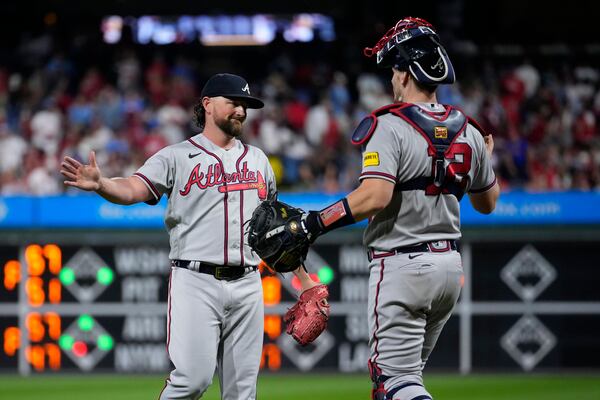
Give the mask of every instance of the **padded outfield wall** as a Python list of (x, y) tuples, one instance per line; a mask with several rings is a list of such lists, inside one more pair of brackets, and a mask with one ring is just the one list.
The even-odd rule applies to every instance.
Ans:
[[(24, 197), (0, 198), (0, 335), (1, 340), (0, 371), (19, 371), (24, 374), (52, 371), (92, 371), (163, 372), (170, 369), (165, 347), (169, 265), (168, 260), (168, 239), (162, 222), (165, 200), (157, 206), (114, 206), (95, 196), (62, 196), (46, 198)], [(465, 199), (463, 203), (461, 251), (466, 278), (460, 302), (447, 325), (430, 360), (429, 369), (467, 372), (492, 370), (539, 371), (562, 369), (600, 369), (598, 335), (600, 324), (600, 264), (595, 254), (600, 245), (600, 193), (529, 194), (516, 192), (503, 194), (496, 210), (490, 217), (476, 214)], [(266, 309), (263, 370), (314, 370), (365, 371), (368, 354), (367, 301), (367, 260), (361, 241), (364, 224), (336, 231), (320, 238), (309, 254), (308, 268), (331, 287), (332, 317), (327, 331), (313, 345), (301, 349), (284, 332), (280, 316), (294, 303), (295, 283), (287, 277), (262, 274)], [(319, 208), (334, 201), (339, 195), (283, 194), (280, 199), (306, 209)]]

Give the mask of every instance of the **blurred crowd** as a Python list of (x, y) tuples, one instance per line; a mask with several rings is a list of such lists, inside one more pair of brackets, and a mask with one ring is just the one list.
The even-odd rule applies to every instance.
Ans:
[[(82, 69), (58, 51), (40, 66), (27, 72), (0, 67), (0, 195), (30, 194), (41, 195), (60, 194), (66, 190), (58, 170), (63, 156), (68, 155), (87, 162), (90, 150), (95, 150), (99, 164), (105, 176), (129, 176), (150, 156), (163, 147), (183, 140), (198, 133), (192, 118), (192, 110), (205, 79), (196, 64), (183, 57), (167, 60), (159, 55), (145, 62), (133, 51), (122, 51), (110, 61), (111, 71), (96, 65)], [(583, 65), (554, 69), (523, 61), (497, 68), (485, 62), (459, 76), (459, 84), (439, 87), (438, 101), (460, 107), (495, 136), (494, 165), (503, 190), (518, 189), (533, 191), (599, 190), (600, 184), (600, 70)], [(249, 110), (243, 140), (263, 149), (269, 156), (281, 190), (335, 193), (350, 191), (357, 185), (361, 162), (360, 151), (349, 143), (356, 124), (370, 111), (391, 102), (390, 74), (357, 73), (351, 76), (320, 63), (296, 64), (284, 55), (271, 62), (260, 78), (247, 77), (255, 94), (266, 101), (263, 110)], [(222, 72), (244, 73), (243, 69)]]

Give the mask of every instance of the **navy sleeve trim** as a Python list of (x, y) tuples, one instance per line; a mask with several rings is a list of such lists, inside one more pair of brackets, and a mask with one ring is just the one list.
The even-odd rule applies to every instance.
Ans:
[(365, 178), (378, 178), (387, 180), (392, 182), (393, 183), (397, 183), (397, 178), (394, 176), (386, 173), (374, 171), (367, 171), (369, 172), (364, 172), (360, 174), (359, 180), (361, 180)]
[(481, 193), (485, 192), (489, 190), (496, 184), (498, 178), (494, 177), (493, 181), (488, 185), (482, 188), (478, 189), (472, 189), (468, 192), (471, 193)]
[(152, 205), (157, 204), (160, 199), (161, 195), (160, 193), (150, 180), (144, 175), (138, 172), (137, 172), (132, 175), (136, 177), (137, 177), (143, 181), (147, 186), (149, 188), (155, 199), (153, 202), (152, 200), (145, 202)]

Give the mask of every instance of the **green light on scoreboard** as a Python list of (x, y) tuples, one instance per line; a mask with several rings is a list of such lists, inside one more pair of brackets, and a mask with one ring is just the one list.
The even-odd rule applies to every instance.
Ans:
[(332, 268), (328, 266), (324, 266), (319, 269), (318, 273), (318, 277), (320, 282), (327, 285), (328, 284), (332, 282), (334, 278), (334, 272)]
[(96, 277), (98, 282), (103, 285), (107, 286), (112, 282), (114, 278), (114, 274), (112, 270), (108, 267), (102, 267), (97, 271), (97, 275)]
[(110, 351), (114, 346), (114, 341), (110, 335), (103, 334), (98, 337), (97, 342), (97, 347), (102, 350), (106, 351)]
[(73, 337), (69, 335), (65, 334), (64, 334), (62, 335), (61, 335), (58, 342), (59, 346), (62, 350), (67, 351), (71, 350), (75, 341)]
[(66, 286), (68, 286), (75, 282), (75, 275), (74, 270), (68, 267), (63, 267), (60, 272), (59, 275), (59, 279), (62, 284)]
[(90, 331), (93, 327), (94, 323), (94, 319), (90, 316), (86, 314), (82, 314), (78, 319), (78, 324), (79, 328), (83, 331)]

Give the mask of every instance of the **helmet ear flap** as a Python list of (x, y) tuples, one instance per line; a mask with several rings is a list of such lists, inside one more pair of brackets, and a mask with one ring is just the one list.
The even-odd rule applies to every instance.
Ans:
[(428, 85), (447, 84), (451, 84), (455, 82), (455, 75), (453, 66), (448, 56), (443, 47), (437, 45), (433, 51), (425, 53), (419, 58), (412, 61), (408, 69), (418, 82)]

